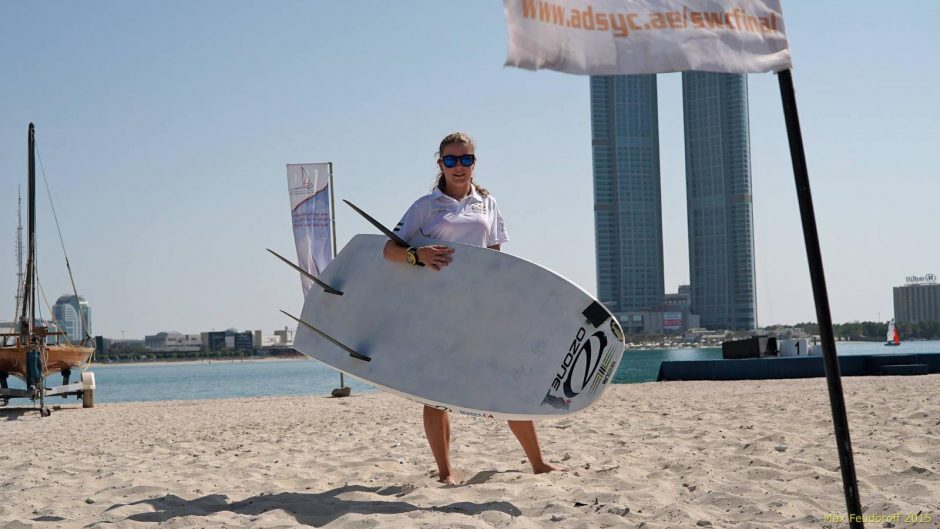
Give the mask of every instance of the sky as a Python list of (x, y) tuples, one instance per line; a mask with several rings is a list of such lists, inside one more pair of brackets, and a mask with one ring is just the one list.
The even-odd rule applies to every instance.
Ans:
[[(136, 339), (165, 330), (190, 333), (231, 328), (273, 331), (293, 324), (278, 309), (299, 314), (303, 302), (299, 277), (264, 249), (294, 256), (285, 163), (333, 162), (337, 204), (337, 237), (340, 248), (355, 234), (376, 231), (339, 201), (348, 198), (387, 225), (394, 225), (411, 202), (428, 191), (436, 174), (435, 151), (442, 136), (459, 129), (477, 141), (476, 179), (497, 197), (511, 238), (502, 250), (546, 266), (596, 294), (588, 77), (545, 71), (534, 72), (504, 67), (508, 35), (500, 1), (200, 1), (0, 2), (0, 322), (14, 313), (17, 186), (26, 187), (26, 125), (36, 123), (38, 146), (78, 290), (92, 305), (93, 334)], [(940, 272), (940, 180), (935, 159), (940, 143), (939, 3), (913, 0), (888, 10), (876, 2), (783, 2), (798, 102), (834, 322), (887, 319), (893, 314), (892, 287), (904, 284), (906, 276)], [(816, 321), (776, 76), (748, 75), (758, 311), (760, 325)], [(658, 76), (666, 292), (689, 282), (680, 74)], [(49, 303), (71, 289), (42, 181), (38, 232), (40, 280)]]

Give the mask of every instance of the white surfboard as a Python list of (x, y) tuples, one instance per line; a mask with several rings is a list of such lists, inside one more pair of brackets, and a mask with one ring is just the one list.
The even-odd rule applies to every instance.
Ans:
[(382, 254), (387, 238), (381, 235), (356, 235), (320, 275), (322, 282), (343, 293), (337, 294), (315, 286), (307, 295), (294, 343), (297, 350), (332, 367), (375, 386), (419, 402), (467, 415), (511, 419), (534, 419), (554, 417), (582, 410), (598, 399), (615, 373), (624, 351), (623, 333), (616, 320), (597, 300), (570, 281), (529, 261), (498, 251), (456, 243), (445, 243), (455, 249), (451, 264), (438, 272), (387, 260)]

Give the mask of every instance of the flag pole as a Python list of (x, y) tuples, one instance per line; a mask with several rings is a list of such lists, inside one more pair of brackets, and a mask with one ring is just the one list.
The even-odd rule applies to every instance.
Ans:
[[(329, 187), (330, 205), (331, 227), (331, 233), (333, 256), (334, 259), (337, 253), (336, 232), (335, 202), (334, 199), (333, 174), (333, 166), (332, 162), (328, 162), (329, 172)], [(347, 397), (349, 393), (345, 393), (344, 374), (341, 370), (340, 373), (340, 387), (333, 391), (334, 396), (337, 396), (341, 394)]]
[(823, 357), (845, 496), (850, 528), (863, 528), (861, 507), (840, 372), (835, 346), (832, 322), (810, 185), (791, 72), (787, 69), (778, 72), (778, 80), (780, 89), (800, 212), (823, 353)]

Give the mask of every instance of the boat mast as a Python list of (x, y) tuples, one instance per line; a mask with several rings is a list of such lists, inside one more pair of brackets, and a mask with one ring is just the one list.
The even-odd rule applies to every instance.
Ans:
[(34, 329), (35, 315), (35, 215), (35, 133), (34, 124), (30, 122), (28, 132), (28, 217), (27, 256), (26, 271), (23, 294), (24, 302), (21, 315), (21, 335), (32, 335)]

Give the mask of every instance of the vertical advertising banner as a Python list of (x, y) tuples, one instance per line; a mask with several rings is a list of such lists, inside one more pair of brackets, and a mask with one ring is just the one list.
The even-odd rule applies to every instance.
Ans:
[[(333, 258), (333, 235), (331, 225), (331, 163), (311, 163), (309, 164), (287, 164), (287, 171), (292, 221), (299, 266), (317, 277)], [(301, 277), (304, 296), (307, 294), (313, 283), (309, 278)]]

